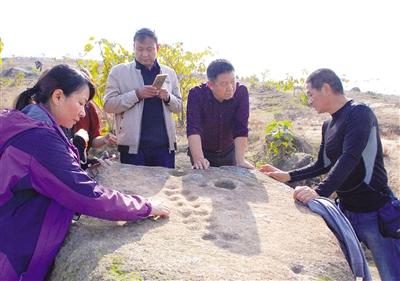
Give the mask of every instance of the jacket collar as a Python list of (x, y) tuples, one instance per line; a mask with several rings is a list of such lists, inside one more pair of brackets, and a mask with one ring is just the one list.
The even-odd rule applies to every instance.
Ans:
[(151, 71), (155, 69), (153, 68), (156, 68), (161, 69), (161, 68), (157, 60), (157, 58), (154, 62), (150, 70), (145, 66), (139, 62), (135, 59), (134, 62), (135, 64), (135, 68), (140, 70), (144, 70)]
[(2, 137), (0, 140), (0, 152), (12, 138), (21, 133), (30, 129), (37, 128), (54, 128), (57, 132), (62, 138), (66, 144), (74, 153), (79, 161), (79, 154), (74, 146), (69, 141), (60, 127), (56, 122), (54, 118), (51, 114), (45, 107), (41, 105), (33, 104), (23, 109), (24, 112), (16, 110), (3, 110), (0, 114), (0, 122), (2, 125), (0, 129), (0, 134)]

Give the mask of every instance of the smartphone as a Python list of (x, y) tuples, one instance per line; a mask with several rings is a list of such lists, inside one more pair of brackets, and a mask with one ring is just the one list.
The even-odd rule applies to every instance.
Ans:
[(158, 74), (155, 79), (152, 85), (154, 87), (158, 89), (162, 89), (161, 88), (165, 81), (168, 75), (166, 74)]

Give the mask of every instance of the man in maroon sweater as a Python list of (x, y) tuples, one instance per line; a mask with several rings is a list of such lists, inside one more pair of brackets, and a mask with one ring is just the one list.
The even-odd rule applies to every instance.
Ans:
[(189, 92), (187, 107), (187, 134), (189, 146), (189, 153), (193, 167), (197, 169), (206, 169), (210, 166), (217, 167), (227, 165), (235, 165), (250, 169), (254, 167), (244, 157), (247, 146), (249, 109), (249, 95), (246, 87), (236, 82), (234, 68), (232, 64), (228, 61), (223, 59), (219, 59), (210, 63), (207, 69), (207, 74), (208, 82), (192, 88)]

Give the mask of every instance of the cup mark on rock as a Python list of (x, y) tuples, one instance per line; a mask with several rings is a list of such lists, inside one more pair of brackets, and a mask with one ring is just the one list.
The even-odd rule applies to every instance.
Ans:
[(214, 183), (215, 186), (217, 187), (226, 189), (231, 190), (235, 189), (237, 187), (235, 183), (233, 181), (225, 179), (221, 180), (219, 180)]

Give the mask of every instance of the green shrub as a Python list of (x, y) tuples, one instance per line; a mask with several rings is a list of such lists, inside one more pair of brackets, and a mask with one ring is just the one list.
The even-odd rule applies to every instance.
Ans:
[(274, 120), (268, 124), (265, 129), (266, 153), (273, 164), (280, 162), (295, 152), (295, 143), (294, 145), (295, 136), (292, 130), (293, 125), (291, 121), (287, 120), (280, 121)]
[(21, 86), (23, 82), (25, 79), (25, 74), (22, 72), (17, 72), (15, 76), (15, 82), (14, 80), (15, 86)]
[(307, 106), (308, 104), (308, 97), (306, 93), (305, 92), (301, 92), (299, 95), (300, 103), (303, 105)]

